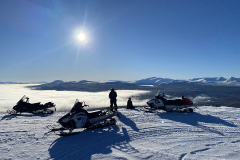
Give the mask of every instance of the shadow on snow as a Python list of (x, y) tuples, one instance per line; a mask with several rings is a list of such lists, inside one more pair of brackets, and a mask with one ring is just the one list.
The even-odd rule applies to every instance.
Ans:
[(136, 125), (132, 120), (128, 118), (120, 112), (119, 113), (119, 114), (121, 118), (119, 118), (120, 121), (126, 125), (130, 127), (135, 131), (138, 132), (139, 130)]
[(22, 117), (20, 116), (25, 117), (36, 117), (37, 116), (42, 117), (46, 117), (52, 115), (50, 114), (14, 114), (12, 115), (7, 115), (3, 116), (1, 120), (11, 120), (13, 118)]
[[(121, 129), (116, 125), (113, 126), (109, 126), (104, 128), (100, 128), (91, 130), (86, 130), (81, 133), (77, 135), (62, 137), (59, 138), (54, 141), (49, 148), (50, 158), (59, 159), (81, 159), (88, 160), (92, 158), (96, 159), (99, 157), (93, 157), (99, 155), (100, 156), (104, 154), (106, 155), (112, 153), (112, 149), (119, 150), (128, 154), (138, 153), (139, 151), (137, 150), (129, 144), (130, 138), (128, 131), (123, 126)], [(219, 135), (224, 136), (223, 132), (217, 131), (214, 127), (209, 127), (198, 123), (201, 122), (212, 125), (213, 123), (218, 124), (222, 124), (226, 126), (233, 127), (237, 126), (233, 124), (214, 116), (208, 115), (203, 115), (195, 112), (193, 113), (170, 113), (166, 112), (164, 113), (156, 114), (162, 119), (168, 119), (173, 121), (187, 124)], [(139, 130), (134, 122), (130, 119), (129, 119), (124, 115), (120, 113), (121, 118), (118, 119), (126, 125), (131, 127), (135, 131), (139, 132)], [(125, 157), (117, 157), (120, 159), (125, 159)], [(141, 133), (139, 136), (141, 137)]]
[(236, 127), (237, 126), (233, 124), (221, 119), (220, 118), (209, 115), (203, 115), (199, 113), (195, 112), (191, 113), (171, 113), (165, 112), (163, 113), (157, 114), (160, 118), (172, 120), (178, 122), (187, 124), (193, 126), (198, 127), (204, 130), (208, 130), (210, 132), (222, 135), (222, 136), (225, 135), (221, 132), (214, 129), (214, 127), (210, 127), (199, 124), (199, 122), (205, 123), (207, 124), (211, 124), (213, 123), (218, 124), (222, 124), (226, 126), (232, 127)]
[(130, 152), (138, 152), (133, 147), (128, 144), (130, 138), (126, 129), (123, 127), (121, 132), (119, 127), (116, 125), (113, 126), (106, 127), (104, 128), (100, 128), (92, 130), (87, 130), (77, 135), (69, 136), (65, 137), (61, 137), (55, 140), (52, 144), (49, 149), (50, 157), (56, 159), (82, 159), (87, 160), (91, 159), (94, 154), (107, 154), (112, 153), (111, 147), (121, 151), (129, 153)]
[[(62, 159), (82, 159), (86, 160), (91, 159), (92, 155), (99, 154), (107, 154), (112, 153), (111, 147), (113, 148), (129, 154), (139, 152), (128, 143), (130, 141), (130, 137), (125, 127), (120, 128), (116, 125), (106, 127), (90, 130), (86, 130), (81, 133), (77, 135), (69, 136), (65, 137), (61, 137), (55, 140), (50, 147), (49, 151), (51, 158)], [(119, 118), (120, 121), (128, 126), (130, 126), (133, 130), (138, 132), (139, 130), (134, 122), (119, 112), (121, 118)]]

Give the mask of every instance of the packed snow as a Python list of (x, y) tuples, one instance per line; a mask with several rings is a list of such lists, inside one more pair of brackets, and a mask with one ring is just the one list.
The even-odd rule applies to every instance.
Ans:
[(175, 159), (179, 160), (184, 159), (239, 159), (240, 153), (240, 108), (203, 106), (195, 109), (194, 113), (184, 113), (168, 112), (148, 113), (140, 111), (139, 108), (133, 110), (119, 109), (120, 118), (115, 117), (117, 121), (116, 125), (90, 130), (84, 130), (79, 134), (66, 137), (61, 137), (48, 130), (47, 125), (51, 125), (56, 128), (60, 125), (55, 122), (67, 112), (57, 112), (51, 115), (34, 115), (30, 114), (12, 115), (0, 114), (0, 124), (1, 128), (0, 135), (0, 159), (80, 159), (86, 160), (91, 159), (158, 159), (164, 160), (167, 159)]

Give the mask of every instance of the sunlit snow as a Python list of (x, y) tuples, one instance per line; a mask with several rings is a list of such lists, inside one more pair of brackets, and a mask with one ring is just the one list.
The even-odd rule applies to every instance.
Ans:
[(46, 116), (24, 114), (20, 116), (0, 114), (0, 120), (1, 130), (0, 143), (1, 159), (82, 159), (86, 160), (91, 159), (152, 159), (207, 159), (239, 159), (240, 153), (240, 111), (238, 108), (224, 107), (206, 107), (198, 107), (194, 113), (170, 113), (164, 112), (156, 114), (154, 113), (144, 113), (137, 109), (133, 110), (119, 109), (121, 118), (117, 118), (117, 125), (91, 130), (86, 130), (79, 134), (67, 137), (60, 137), (49, 131), (46, 126), (51, 125), (57, 127), (56, 121), (66, 113), (64, 112), (58, 112), (52, 115)]

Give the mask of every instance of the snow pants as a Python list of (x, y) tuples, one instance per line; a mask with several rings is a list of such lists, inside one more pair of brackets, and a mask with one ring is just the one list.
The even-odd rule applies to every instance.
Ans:
[[(114, 108), (115, 110), (116, 111), (117, 111), (117, 107), (116, 100), (110, 100), (110, 109), (112, 112)], [(114, 107), (113, 106), (114, 104)]]

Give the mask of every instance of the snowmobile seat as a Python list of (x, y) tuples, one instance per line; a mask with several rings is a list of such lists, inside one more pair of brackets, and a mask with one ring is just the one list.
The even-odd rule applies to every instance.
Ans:
[(174, 100), (167, 100), (163, 103), (166, 105), (175, 105), (174, 102)]
[(174, 99), (174, 104), (177, 106), (182, 106), (183, 104), (181, 99), (176, 99), (175, 101)]
[(41, 102), (36, 102), (38, 103), (33, 103), (33, 105), (40, 105)]
[(179, 106), (183, 105), (182, 100), (180, 99), (176, 99), (174, 100), (167, 100), (163, 103), (166, 105), (174, 105)]
[(99, 110), (96, 111), (88, 112), (88, 117), (91, 119), (99, 116), (101, 112), (102, 113), (103, 112)]

